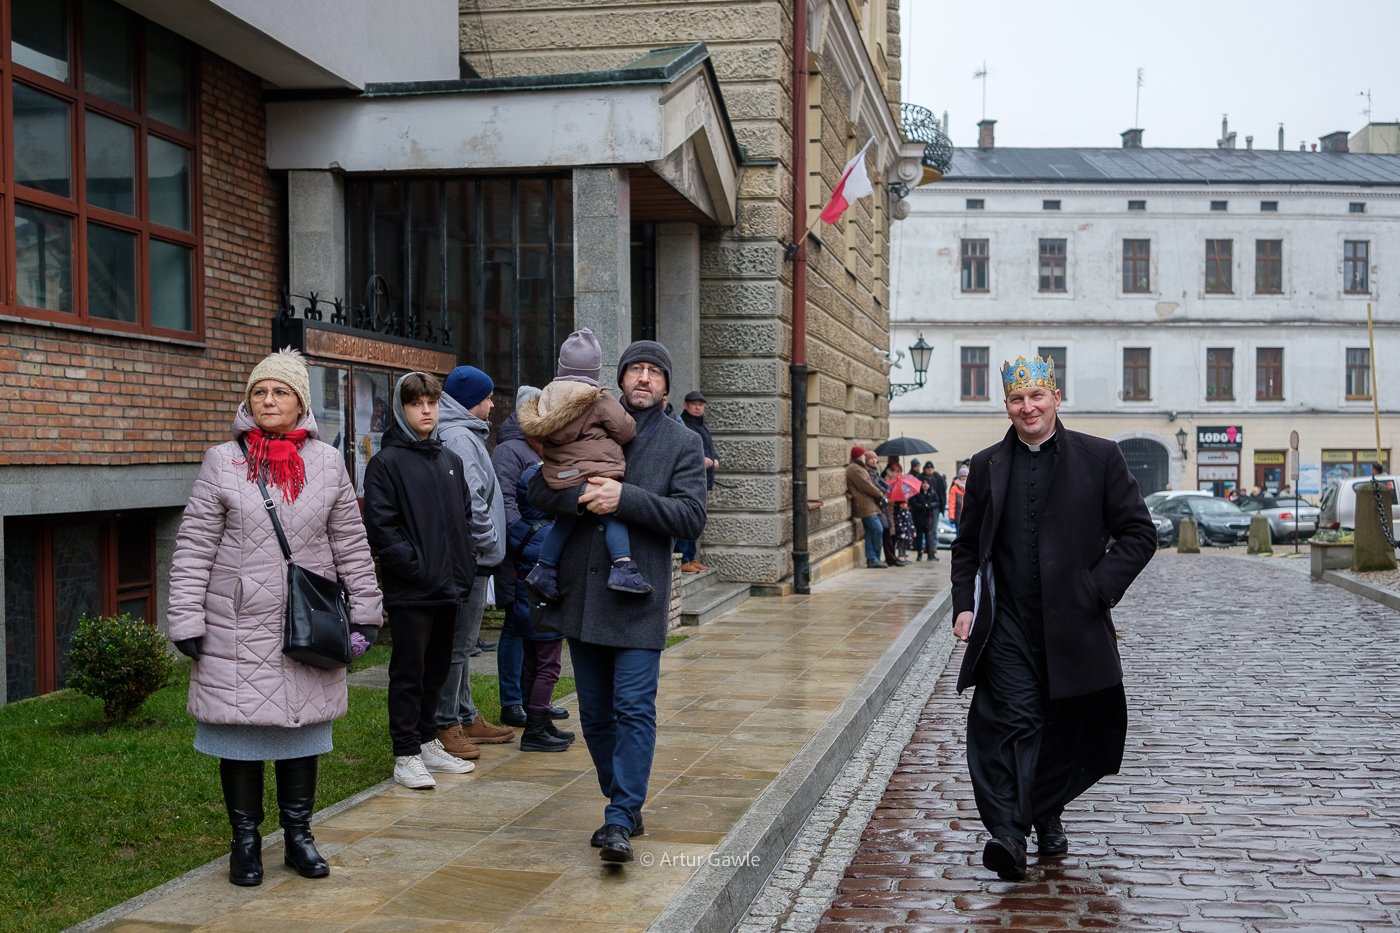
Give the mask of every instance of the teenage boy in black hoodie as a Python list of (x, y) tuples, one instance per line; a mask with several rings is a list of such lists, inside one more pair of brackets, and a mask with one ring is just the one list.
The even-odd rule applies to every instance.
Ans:
[(431, 789), (437, 785), (429, 771), (460, 774), (472, 771), (475, 765), (447, 754), (437, 739), (436, 704), (449, 667), (458, 604), (469, 594), (475, 578), (474, 547), (462, 460), (436, 437), (442, 383), (430, 374), (411, 372), (398, 380), (393, 393), (393, 422), (383, 436), (383, 447), (367, 464), (364, 483), (365, 523), (372, 552), (380, 560), (381, 584), (393, 634), (388, 693), (389, 724), (395, 759), (394, 780), (411, 789)]

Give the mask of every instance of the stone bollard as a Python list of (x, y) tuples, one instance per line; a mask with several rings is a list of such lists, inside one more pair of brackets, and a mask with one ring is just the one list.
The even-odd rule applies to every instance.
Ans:
[(1186, 553), (1195, 554), (1200, 553), (1200, 547), (1198, 530), (1193, 518), (1181, 518), (1178, 529), (1178, 535), (1177, 548), (1179, 553)]
[(1251, 518), (1248, 539), (1248, 554), (1272, 554), (1272, 538), (1270, 526), (1267, 517), (1260, 515), (1256, 515)]
[[(1356, 488), (1355, 523), (1351, 569), (1358, 572), (1396, 569), (1397, 563), (1394, 550), (1386, 539), (1374, 492), (1370, 484), (1361, 484)], [(1388, 493), (1382, 490), (1382, 501), (1388, 505)]]

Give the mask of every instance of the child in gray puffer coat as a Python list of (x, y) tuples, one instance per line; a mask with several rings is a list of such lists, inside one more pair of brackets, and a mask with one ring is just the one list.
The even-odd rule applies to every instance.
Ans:
[[(636, 423), (617, 400), (599, 385), (601, 348), (594, 334), (587, 327), (571, 333), (561, 347), (555, 379), (547, 384), (540, 395), (525, 401), (518, 409), (518, 423), (523, 433), (542, 442), (543, 476), (551, 489), (561, 490), (585, 484), (591, 476), (622, 480), (626, 467), (622, 446), (636, 437)], [(653, 592), (631, 555), (630, 535), (624, 522), (612, 515), (599, 516), (612, 563), (607, 586), (613, 590), (644, 595)], [(564, 547), (578, 519), (558, 516), (543, 543), (537, 564), (523, 582), (541, 599), (555, 604), (560, 600), (557, 566)]]

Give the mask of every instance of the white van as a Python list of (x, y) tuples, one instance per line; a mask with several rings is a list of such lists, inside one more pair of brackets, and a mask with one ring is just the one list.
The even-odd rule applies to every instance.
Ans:
[(1395, 529), (1400, 518), (1400, 509), (1397, 505), (1397, 477), (1393, 475), (1381, 475), (1374, 477), (1353, 477), (1329, 485), (1322, 495), (1320, 502), (1319, 529), (1354, 529), (1358, 497), (1362, 497), (1362, 507), (1375, 508), (1375, 491), (1372, 487), (1372, 478), (1379, 482), (1381, 499), (1389, 505), (1391, 512), (1391, 528)]

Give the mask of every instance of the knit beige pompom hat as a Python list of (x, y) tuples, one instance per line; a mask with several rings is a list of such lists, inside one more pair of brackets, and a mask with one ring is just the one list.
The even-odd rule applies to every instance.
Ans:
[(303, 356), (297, 351), (289, 347), (266, 356), (253, 370), (248, 379), (245, 394), (245, 399), (251, 411), (251, 391), (259, 381), (270, 379), (279, 381), (290, 387), (297, 395), (303, 412), (311, 411), (309, 375)]

